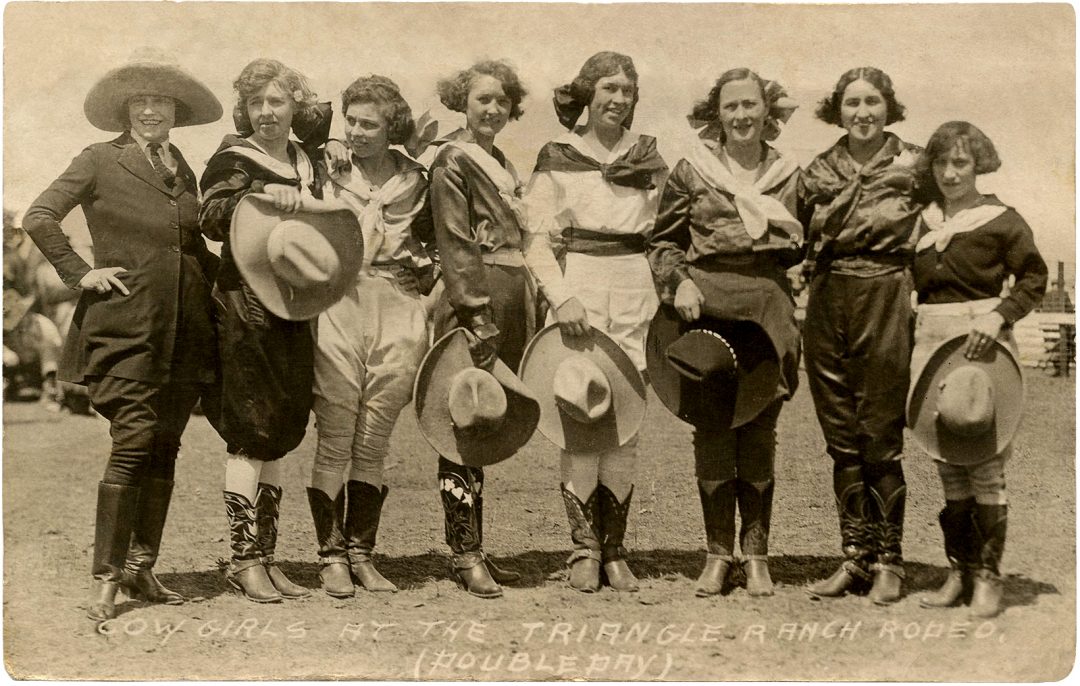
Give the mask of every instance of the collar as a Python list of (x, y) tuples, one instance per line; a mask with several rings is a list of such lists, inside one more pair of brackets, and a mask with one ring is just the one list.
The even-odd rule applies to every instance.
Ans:
[[(148, 147), (150, 142), (137, 133), (134, 129), (129, 129), (128, 132), (133, 141), (140, 147), (144, 154), (148, 154)], [(162, 149), (164, 155), (170, 150), (170, 143), (168, 138), (160, 142)]]
[(639, 136), (624, 128), (621, 129), (621, 137), (615, 146), (609, 151), (601, 145), (592, 143), (582, 135), (583, 127), (578, 127), (574, 132), (569, 131), (555, 139), (555, 142), (562, 143), (572, 146), (585, 155), (603, 164), (608, 164), (626, 154), (638, 140)]

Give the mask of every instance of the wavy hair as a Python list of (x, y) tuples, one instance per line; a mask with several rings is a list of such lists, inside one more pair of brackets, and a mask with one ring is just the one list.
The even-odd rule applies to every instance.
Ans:
[(996, 171), (1001, 167), (1001, 161), (991, 139), (977, 127), (967, 121), (951, 121), (940, 125), (930, 138), (925, 149), (916, 160), (914, 167), (918, 180), (918, 185), (927, 200), (941, 200), (942, 196), (933, 175), (933, 165), (935, 161), (950, 154), (958, 144), (973, 157), (975, 174), (984, 174)]
[(375, 104), (387, 124), (388, 142), (392, 145), (400, 145), (408, 141), (415, 131), (415, 124), (410, 107), (401, 94), (398, 85), (387, 77), (373, 74), (356, 79), (342, 94), (342, 113), (346, 112), (353, 103)]
[(490, 76), (500, 81), (504, 92), (511, 102), (509, 119), (517, 121), (524, 113), (521, 103), (527, 93), (514, 68), (505, 60), (484, 60), (447, 78), (439, 80), (437, 84), (437, 92), (443, 105), (453, 111), (464, 113), (466, 109), (469, 91), (475, 78), (482, 75)]
[(556, 89), (554, 93), (554, 105), (558, 119), (565, 128), (573, 130), (582, 112), (589, 107), (595, 96), (595, 88), (600, 79), (623, 73), (634, 83), (634, 93), (627, 117), (621, 125), (625, 128), (630, 129), (639, 95), (638, 88), (638, 76), (632, 58), (626, 55), (611, 51), (602, 51), (588, 58), (581, 68), (577, 76), (569, 83)]
[(820, 101), (815, 112), (816, 117), (826, 123), (842, 127), (840, 111), (845, 90), (853, 82), (859, 80), (865, 80), (877, 89), (885, 99), (887, 106), (885, 126), (904, 120), (906, 109), (896, 98), (891, 78), (883, 71), (874, 67), (859, 67), (848, 70), (840, 77), (831, 94)]
[(316, 105), (317, 97), (304, 75), (276, 60), (265, 58), (259, 58), (247, 64), (232, 85), (237, 95), (237, 101), (234, 111), (234, 122), (240, 135), (249, 137), (254, 131), (247, 113), (246, 101), (263, 90), (271, 82), (276, 83), (283, 92), (290, 95), (295, 105), (296, 112), (302, 115)]

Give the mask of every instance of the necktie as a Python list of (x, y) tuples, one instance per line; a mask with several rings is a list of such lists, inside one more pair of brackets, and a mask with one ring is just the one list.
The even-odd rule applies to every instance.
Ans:
[(150, 155), (150, 160), (154, 169), (168, 187), (172, 188), (175, 183), (175, 175), (165, 164), (161, 156), (161, 144), (154, 142), (148, 144), (148, 148)]

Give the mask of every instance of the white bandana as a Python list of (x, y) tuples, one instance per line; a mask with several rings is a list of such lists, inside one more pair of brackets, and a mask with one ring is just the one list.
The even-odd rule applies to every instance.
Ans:
[(1007, 207), (996, 204), (984, 204), (962, 210), (950, 218), (945, 220), (943, 209), (937, 201), (923, 209), (920, 218), (929, 231), (920, 237), (916, 245), (916, 252), (920, 252), (932, 246), (939, 252), (944, 252), (954, 235), (971, 231), (991, 221), (1006, 211)]

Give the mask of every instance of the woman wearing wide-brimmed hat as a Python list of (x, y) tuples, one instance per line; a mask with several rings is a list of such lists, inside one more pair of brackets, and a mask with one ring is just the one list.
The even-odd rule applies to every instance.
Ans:
[[(199, 396), (212, 416), (217, 357), (209, 287), (217, 262), (198, 232), (199, 201), (195, 175), (168, 137), (171, 128), (214, 122), (223, 114), (220, 103), (202, 83), (178, 67), (169, 57), (146, 49), (106, 75), (90, 90), (83, 108), (88, 120), (100, 130), (122, 132), (117, 139), (88, 146), (28, 209), (23, 225), (69, 287), (83, 289), (72, 321), (58, 378), (88, 386), (92, 406), (111, 423), (112, 452), (99, 486), (92, 571), (95, 581), (89, 617), (102, 622), (115, 616), (115, 596), (120, 585), (154, 602), (181, 604), (185, 598), (162, 585), (153, 574), (171, 496), (179, 440)], [(77, 205), (82, 207), (93, 242), (95, 266), (91, 267), (73, 250), (59, 223)]]
[(908, 388), (912, 322), (910, 266), (913, 246), (912, 233), (921, 204), (913, 197), (916, 186), (913, 164), (920, 149), (903, 141), (885, 128), (904, 119), (904, 107), (897, 101), (891, 78), (878, 68), (862, 67), (846, 71), (815, 112), (820, 120), (844, 128), (848, 133), (808, 165), (802, 176), (799, 195), (813, 214), (808, 225), (808, 240), (814, 254), (807, 267), (812, 271), (803, 336), (808, 383), (833, 467), (833, 483), (845, 560), (833, 575), (807, 588), (813, 597), (834, 597), (870, 586), (869, 598), (879, 605), (899, 600), (903, 578), (902, 541), (906, 488), (902, 467), (904, 398)]
[[(741, 516), (740, 547), (745, 563), (748, 593), (755, 596), (772, 595), (773, 586), (766, 563), (774, 486), (775, 428), (782, 404), (796, 391), (799, 342), (790, 287), (785, 270), (802, 260), (803, 236), (797, 205), (798, 164), (769, 145), (796, 107), (781, 86), (743, 67), (725, 72), (690, 115), (691, 123), (704, 126), (667, 180), (648, 254), (663, 305), (649, 330), (650, 372), (659, 395), (672, 408), (689, 393), (704, 396), (703, 407), (682, 415), (694, 424), (694, 456), (708, 548), (707, 562), (696, 586), (699, 597), (720, 594), (734, 557), (736, 506)], [(775, 371), (762, 380), (738, 380), (734, 407), (730, 406), (731, 387), (725, 383), (709, 389), (720, 369), (687, 359), (681, 368), (694, 367), (704, 390), (675, 389), (660, 377), (669, 375), (681, 345), (693, 357), (715, 345), (718, 338), (724, 342), (719, 352), (754, 338), (757, 349), (737, 356), (738, 367), (752, 369), (749, 354), (768, 350), (770, 361), (760, 361)], [(702, 329), (678, 346), (661, 343), (663, 331), (683, 332)]]
[[(1017, 427), (1023, 390), (1011, 327), (1039, 304), (1047, 285), (1047, 267), (1035, 244), (1032, 230), (1015, 210), (977, 188), (977, 175), (994, 172), (1002, 165), (991, 140), (969, 122), (955, 121), (940, 125), (915, 165), (931, 201), (920, 215), (913, 273), (918, 298), (908, 418), (915, 439), (935, 458), (946, 500), (939, 518), (951, 571), (943, 587), (919, 600), (924, 607), (950, 607), (969, 600), (973, 617), (995, 617), (1001, 609), (1002, 587), (999, 565), (1005, 544), (1007, 512), (1004, 466), (1012, 451), (1012, 433)], [(954, 411), (949, 394), (957, 395), (962, 412)], [(1010, 276), (1016, 281), (1001, 295)]]
[[(582, 336), (593, 325), (620, 344), (640, 371), (645, 369), (645, 332), (658, 304), (645, 253), (645, 239), (653, 229), (659, 192), (668, 168), (657, 152), (655, 138), (629, 131), (638, 97), (638, 76), (631, 57), (606, 50), (588, 58), (573, 81), (555, 90), (554, 104), (558, 120), (569, 131), (542, 147), (525, 196), (532, 238), (525, 257), (564, 334)], [(634, 437), (625, 443), (590, 449), (581, 445), (561, 452), (561, 486), (576, 551), (571, 555), (570, 587), (592, 593), (600, 587), (601, 564), (611, 588), (633, 592), (638, 584), (624, 559), (623, 538), (632, 495), (639, 440)], [(565, 249), (564, 270), (560, 269), (550, 246), (552, 239)], [(584, 125), (577, 125), (582, 113), (587, 113)]]
[[(312, 159), (316, 147), (328, 139), (330, 120), (329, 103), (319, 105), (304, 76), (276, 60), (256, 59), (244, 68), (234, 83), (238, 98), (233, 115), (238, 134), (227, 135), (209, 161), (200, 183), (204, 195), (200, 218), (202, 231), (209, 239), (223, 241), (221, 266), (214, 288), (222, 371), (222, 405), (219, 431), (227, 443), (224, 497), (230, 528), (231, 559), (226, 576), (229, 584), (257, 603), (309, 596), (309, 590), (290, 581), (275, 563), (279, 508), (282, 495), (281, 459), (303, 440), (313, 401), (313, 340), (310, 321), (341, 297), (355, 280), (362, 254), (359, 230), (350, 211), (320, 218), (316, 210), (321, 193)], [(290, 130), (305, 142), (304, 146), (290, 140)]]

